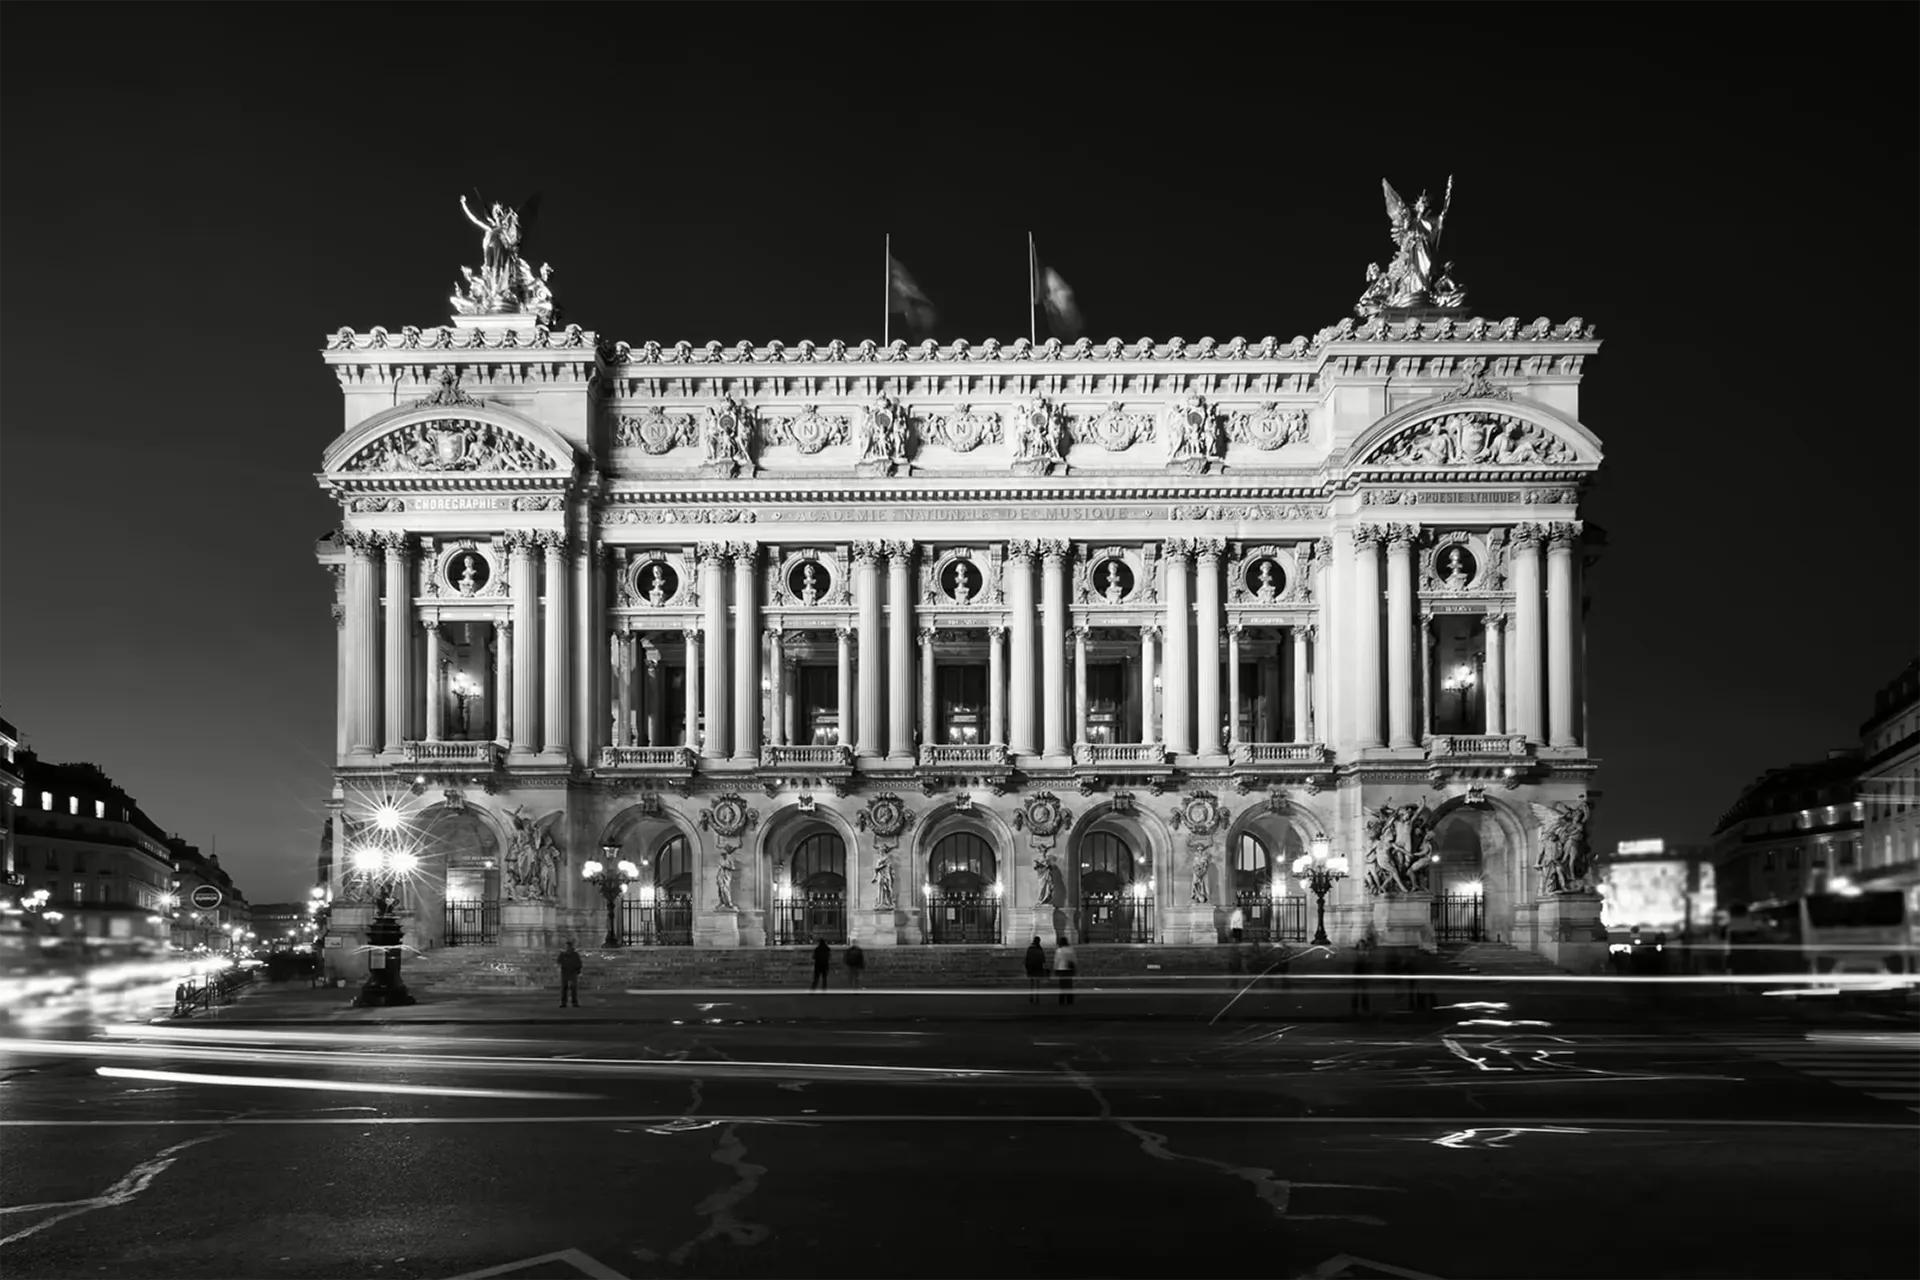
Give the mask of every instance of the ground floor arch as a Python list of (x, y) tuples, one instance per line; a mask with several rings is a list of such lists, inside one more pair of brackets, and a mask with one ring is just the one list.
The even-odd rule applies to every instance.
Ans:
[(1437, 860), (1429, 878), (1435, 898), (1436, 933), (1440, 942), (1474, 941), (1486, 938), (1505, 940), (1514, 936), (1518, 905), (1532, 900), (1528, 885), (1523, 827), (1490, 803), (1474, 804), (1455, 799), (1437, 808), (1431, 821), (1431, 835)]
[(769, 866), (768, 942), (774, 945), (811, 945), (823, 940), (831, 945), (845, 945), (849, 939), (849, 914), (859, 896), (857, 887), (858, 845), (848, 832), (821, 813), (793, 812), (770, 831), (764, 847)]
[(425, 949), (445, 945), (493, 945), (499, 941), (503, 890), (503, 843), (499, 831), (474, 808), (437, 805), (422, 812), (412, 828), (417, 832), (419, 867), (407, 894), (414, 913), (415, 944)]
[[(699, 838), (675, 815), (660, 806), (634, 806), (616, 815), (603, 834), (598, 858), (604, 863), (631, 862), (640, 875), (615, 904), (614, 932), (621, 945), (691, 946), (696, 902), (701, 887)], [(602, 901), (591, 904), (596, 911), (605, 910)]]
[(1074, 940), (1091, 943), (1148, 943), (1158, 939), (1156, 879), (1152, 842), (1141, 824), (1111, 810), (1092, 819), (1073, 839), (1067, 869), (1067, 885)]

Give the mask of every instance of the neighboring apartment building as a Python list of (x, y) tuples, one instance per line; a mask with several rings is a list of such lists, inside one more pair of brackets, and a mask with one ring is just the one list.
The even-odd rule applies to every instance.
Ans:
[(172, 938), (176, 946), (187, 948), (203, 945), (215, 950), (233, 947), (236, 928), (242, 936), (253, 927), (251, 908), (228, 874), (220, 866), (217, 855), (209, 855), (175, 835), (166, 841), (173, 869), (173, 883), (177, 906), (172, 923)]
[(23, 803), (13, 810), (14, 874), (20, 878), (18, 893), (29, 898), (44, 890), (40, 914), (59, 933), (80, 938), (163, 939), (172, 868), (164, 833), (98, 765), (90, 763), (51, 764), (39, 760), (31, 751), (13, 749)]
[(1771, 769), (1746, 787), (1716, 825), (1712, 841), (1719, 899), (1725, 904), (1751, 903), (1823, 890), (1834, 878), (1855, 876), (1861, 860), (1863, 805), (1858, 796), (1862, 757), (1858, 749), (1831, 750), (1825, 760)]
[(24, 801), (24, 786), (16, 756), (20, 749), (18, 733), (10, 721), (0, 717), (0, 886), (0, 902), (10, 907), (16, 905), (20, 896), (20, 880), (17, 869), (15, 839), (15, 812)]
[(1861, 878), (1920, 871), (1920, 660), (1915, 660), (1876, 694), (1873, 714), (1861, 727), (1863, 764), (1859, 784), (1864, 813)]

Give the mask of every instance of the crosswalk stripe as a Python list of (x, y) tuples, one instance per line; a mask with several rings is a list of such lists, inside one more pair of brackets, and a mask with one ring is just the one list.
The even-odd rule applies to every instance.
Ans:
[(1920, 1115), (1920, 1066), (1920, 1054), (1911, 1038), (1824, 1038), (1811, 1042), (1802, 1039), (1730, 1037), (1706, 1037), (1719, 1048), (1737, 1051), (1873, 1099), (1907, 1106), (1912, 1111)]

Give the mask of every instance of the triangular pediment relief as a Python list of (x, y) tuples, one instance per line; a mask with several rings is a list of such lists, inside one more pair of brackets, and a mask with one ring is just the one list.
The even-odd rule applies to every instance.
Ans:
[(330, 476), (461, 475), (549, 474), (573, 472), (575, 464), (573, 448), (556, 434), (510, 409), (471, 402), (438, 404), (426, 402), (378, 416), (340, 438), (327, 452), (323, 469)]

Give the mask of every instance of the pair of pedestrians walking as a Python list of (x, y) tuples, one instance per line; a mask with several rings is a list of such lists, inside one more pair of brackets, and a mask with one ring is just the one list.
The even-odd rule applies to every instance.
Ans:
[[(1074, 1004), (1073, 982), (1077, 971), (1077, 958), (1071, 943), (1063, 942), (1056, 946), (1053, 969), (1059, 989), (1058, 1003), (1062, 1005)], [(1040, 990), (1047, 967), (1045, 954), (1039, 936), (1035, 934), (1025, 954), (1025, 967), (1029, 982), (1029, 1003), (1040, 1004)]]
[[(810, 990), (828, 990), (832, 951), (830, 944), (824, 938), (818, 940), (812, 953), (813, 963), (813, 975)], [(845, 958), (850, 988), (857, 990), (861, 989), (864, 969), (864, 952), (856, 942), (846, 949)]]

